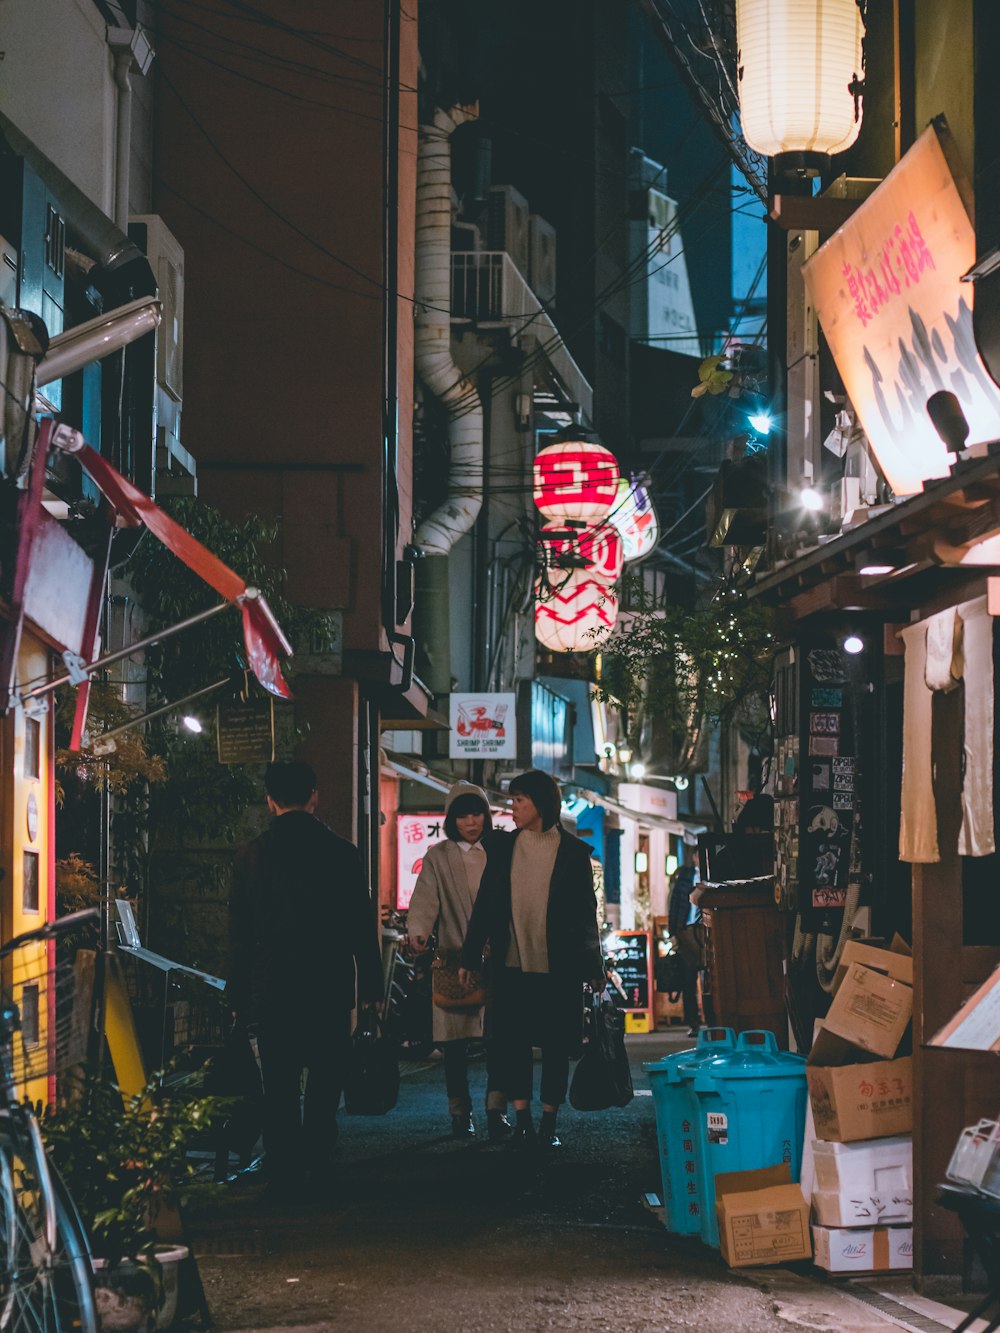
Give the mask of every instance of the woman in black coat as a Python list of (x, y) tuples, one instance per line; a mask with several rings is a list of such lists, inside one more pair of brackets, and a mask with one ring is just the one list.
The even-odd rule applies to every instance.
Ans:
[(555, 1128), (557, 1109), (566, 1098), (570, 1052), (581, 1040), (583, 982), (604, 988), (606, 975), (600, 947), (590, 848), (564, 830), (559, 823), (561, 796), (557, 782), (547, 774), (533, 769), (510, 782), (515, 834), (495, 834), (487, 844), (487, 863), (462, 950), (463, 970), (480, 970), (487, 944), (491, 961), (491, 995), (488, 1018), (500, 1082), (518, 1116), (512, 1146), (528, 1146), (536, 1140), (530, 1109), (533, 1077), (533, 1046), (542, 1050), (541, 1098), (543, 1111), (538, 1138), (544, 1147), (561, 1147)]

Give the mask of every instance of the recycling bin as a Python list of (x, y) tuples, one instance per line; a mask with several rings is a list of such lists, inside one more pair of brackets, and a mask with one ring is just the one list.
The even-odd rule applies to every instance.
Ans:
[(654, 1102), (660, 1163), (665, 1226), (670, 1231), (685, 1234), (697, 1234), (701, 1229), (701, 1213), (704, 1205), (699, 1174), (699, 1161), (695, 1146), (695, 1125), (699, 1106), (692, 1087), (695, 1072), (706, 1063), (736, 1049), (736, 1034), (730, 1028), (701, 1028), (694, 1047), (642, 1066), (649, 1077)]
[(697, 1104), (695, 1145), (698, 1159), (696, 1174), (701, 1190), (700, 1229), (703, 1242), (718, 1249), (719, 1237), (715, 1207), (715, 1178), (719, 1173), (759, 1169), (788, 1162), (792, 1182), (799, 1181), (807, 1104), (806, 1057), (779, 1050), (773, 1032), (752, 1030), (740, 1033), (735, 1050), (703, 1062), (695, 1069), (691, 1086)]

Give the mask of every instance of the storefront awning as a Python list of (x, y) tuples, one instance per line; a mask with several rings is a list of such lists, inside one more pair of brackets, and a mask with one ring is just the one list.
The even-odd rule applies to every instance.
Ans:
[(79, 432), (60, 426), (52, 434), (52, 446), (73, 455), (108, 500), (122, 521), (129, 526), (143, 526), (178, 558), (228, 602), (240, 607), (245, 647), (249, 665), (260, 685), (279, 698), (292, 698), (292, 692), (282, 674), (279, 658), (292, 656), (292, 648), (262, 594), (254, 589), (114, 468), (106, 459), (87, 444)]
[(437, 778), (416, 768), (411, 768), (387, 756), (385, 765), (401, 778), (422, 784), (437, 792), (447, 794), (450, 790), (452, 784)]
[(701, 823), (672, 819), (659, 815), (638, 812), (609, 797), (595, 793), (580, 793), (589, 796), (598, 804), (621, 817), (628, 818), (646, 827), (658, 828), (681, 838), (689, 845), (696, 845), (698, 835), (707, 831), (707, 826)]

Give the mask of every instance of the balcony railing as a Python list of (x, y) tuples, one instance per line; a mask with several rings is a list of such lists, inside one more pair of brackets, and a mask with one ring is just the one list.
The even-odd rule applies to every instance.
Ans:
[(515, 339), (523, 333), (534, 338), (571, 403), (579, 406), (586, 421), (592, 420), (593, 390), (567, 349), (555, 324), (507, 252), (486, 251), (482, 252), (452, 252), (452, 320), (471, 321), (475, 325), (502, 325), (508, 327)]

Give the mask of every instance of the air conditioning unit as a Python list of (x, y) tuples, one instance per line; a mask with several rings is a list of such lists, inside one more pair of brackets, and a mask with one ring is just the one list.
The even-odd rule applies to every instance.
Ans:
[(529, 283), (534, 293), (543, 304), (551, 306), (556, 299), (556, 233), (552, 225), (539, 215), (532, 214), (529, 218)]
[(184, 250), (159, 215), (134, 215), (130, 220), (130, 236), (144, 252), (155, 275), (164, 316), (157, 334), (157, 383), (178, 404), (183, 397)]
[(513, 187), (506, 184), (491, 187), (487, 211), (487, 234), (489, 250), (506, 252), (523, 275), (527, 275), (529, 264), (529, 206), (527, 200)]

